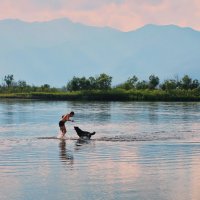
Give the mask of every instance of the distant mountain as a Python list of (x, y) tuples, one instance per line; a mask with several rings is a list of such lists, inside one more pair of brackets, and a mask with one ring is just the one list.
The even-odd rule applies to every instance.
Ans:
[(103, 28), (87, 26), (79, 23), (74, 23), (66, 19), (61, 19), (45, 22), (37, 22), (29, 23), (18, 20), (8, 20), (0, 20), (0, 77), (9, 74), (13, 74), (16, 80), (24, 80), (31, 84), (40, 85), (45, 83), (59, 87), (63, 86), (75, 76), (81, 77), (84, 76), (88, 77), (98, 75), (101, 73), (106, 73), (112, 76), (114, 84), (123, 82), (130, 76), (135, 75), (142, 79), (148, 80), (149, 75), (154, 74), (158, 76), (162, 79), (174, 78), (175, 74), (181, 77), (185, 74), (187, 74), (194, 78), (200, 79), (200, 32), (194, 30), (190, 28), (182, 28), (172, 25), (165, 26), (147, 25), (134, 31), (124, 32), (107, 27)]

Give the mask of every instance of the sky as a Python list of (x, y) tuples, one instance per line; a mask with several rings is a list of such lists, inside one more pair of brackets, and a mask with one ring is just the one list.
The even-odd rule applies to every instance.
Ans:
[(0, 19), (18, 19), (31, 22), (34, 21), (47, 21), (60, 18), (68, 18), (74, 22), (77, 22), (93, 26), (98, 26), (102, 27), (107, 26), (115, 28), (124, 31), (134, 30), (148, 24), (154, 24), (161, 25), (174, 24), (183, 27), (190, 27), (197, 30), (200, 30), (200, 25), (199, 21), (200, 17), (200, 0), (0, 0)]

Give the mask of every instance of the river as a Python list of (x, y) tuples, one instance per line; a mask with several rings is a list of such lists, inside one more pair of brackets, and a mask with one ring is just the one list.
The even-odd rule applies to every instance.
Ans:
[[(27, 200), (37, 199), (60, 200), (65, 199), (74, 200), (99, 199), (162, 200), (200, 200), (200, 103), (196, 102), (93, 102), (18, 100), (10, 100), (0, 100), (0, 200)], [(61, 116), (71, 111), (75, 111), (74, 122), (67, 122), (67, 140), (56, 139), (59, 132), (58, 122)], [(78, 126), (85, 131), (96, 132), (90, 141), (79, 141), (73, 126)]]

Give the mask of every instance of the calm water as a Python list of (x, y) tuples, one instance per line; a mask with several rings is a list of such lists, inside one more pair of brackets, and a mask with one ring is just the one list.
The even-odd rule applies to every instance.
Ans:
[[(94, 199), (108, 199), (165, 200), (200, 200), (200, 103), (164, 103), (158, 102), (154, 103), (144, 102), (56, 102), (34, 101), (0, 100), (0, 200), (25, 200), (34, 199), (47, 200), (79, 199), (83, 200)], [(75, 112), (74, 123), (67, 122), (68, 140), (55, 139), (58, 133), (58, 122), (61, 115), (72, 110)], [(87, 131), (96, 131), (96, 135), (89, 142), (80, 142), (73, 128), (74, 124)]]

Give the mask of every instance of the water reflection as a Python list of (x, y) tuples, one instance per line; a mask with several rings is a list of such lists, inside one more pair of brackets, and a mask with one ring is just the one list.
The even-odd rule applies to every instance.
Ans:
[[(47, 199), (124, 199), (183, 200), (200, 200), (199, 188), (200, 184), (200, 113), (200, 103), (169, 103), (157, 102), (153, 103), (145, 102), (114, 102), (110, 103), (104, 102), (47, 102), (4, 102), (0, 102), (0, 188), (1, 200)], [(74, 124), (67, 123), (69, 129), (68, 136), (72, 139), (66, 140), (56, 140), (58, 114), (63, 114), (63, 110), (67, 111), (74, 110), (76, 114), (75, 121), (80, 121), (80, 126), (83, 130), (96, 131), (96, 135), (90, 141), (78, 140), (73, 128)], [(5, 126), (8, 115), (13, 119), (12, 124)]]
[(149, 108), (148, 113), (149, 121), (152, 123), (158, 123), (158, 118), (159, 120), (158, 115), (159, 117), (158, 112), (159, 108), (159, 104), (154, 102), (153, 102), (149, 103), (149, 105), (148, 110)]
[(93, 150), (94, 152), (95, 142), (91, 140), (77, 139), (77, 141), (75, 143), (75, 148), (74, 146), (75, 151), (80, 151), (82, 155), (83, 154), (90, 154)]
[(91, 142), (89, 140), (79, 139), (78, 138), (75, 144), (77, 146), (82, 146), (84, 144), (89, 144)]
[(67, 165), (68, 166), (72, 167), (74, 163), (74, 159), (73, 155), (66, 147), (66, 142), (65, 140), (61, 140), (59, 144), (60, 152), (60, 157), (61, 161)]
[(110, 102), (72, 102), (68, 102), (68, 108), (69, 110), (73, 110), (75, 113), (75, 121), (78, 122), (88, 122), (88, 120), (93, 123), (98, 122), (109, 122), (111, 118), (111, 107), (112, 103)]
[(14, 116), (15, 118), (13, 111), (14, 113), (13, 105), (12, 104), (8, 102), (9, 103), (5, 104), (3, 108), (4, 108), (3, 111), (4, 116), (5, 115), (3, 119), (4, 123), (4, 124), (8, 125), (6, 124), (13, 124), (14, 122)]

